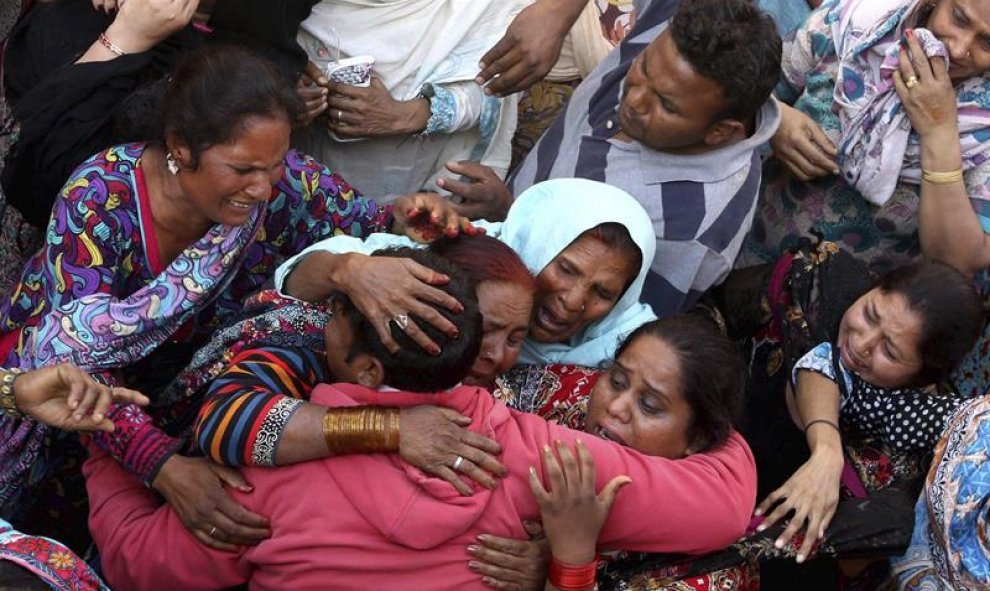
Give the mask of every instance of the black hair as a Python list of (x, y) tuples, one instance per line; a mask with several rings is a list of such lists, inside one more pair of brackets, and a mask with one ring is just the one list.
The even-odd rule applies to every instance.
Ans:
[(155, 136), (158, 143), (164, 143), (167, 132), (175, 133), (191, 152), (191, 158), (187, 165), (195, 168), (202, 152), (212, 146), (229, 142), (241, 132), (246, 121), (253, 117), (285, 119), (290, 125), (299, 120), (303, 107), (295, 91), (294, 83), (278, 71), (269, 61), (250, 50), (240, 47), (222, 44), (205, 46), (188, 56), (179, 64), (165, 90), (159, 106), (159, 119)]
[(639, 338), (649, 336), (659, 339), (675, 351), (680, 360), (681, 393), (692, 410), (693, 419), (688, 431), (688, 441), (695, 453), (707, 451), (723, 444), (742, 414), (746, 382), (746, 371), (744, 362), (738, 346), (721, 332), (711, 318), (698, 310), (652, 321), (642, 325), (628, 335), (616, 352), (616, 358), (620, 358), (624, 351)]
[(632, 238), (628, 230), (623, 224), (616, 222), (605, 222), (581, 233), (574, 242), (585, 236), (591, 237), (600, 241), (607, 246), (621, 254), (631, 266), (631, 275), (626, 281), (621, 293), (620, 298), (639, 274), (642, 266), (643, 258), (642, 251)]
[(781, 75), (782, 41), (773, 18), (761, 10), (750, 0), (681, 0), (668, 28), (678, 51), (698, 73), (716, 82), (721, 88), (726, 107), (712, 122), (727, 118), (749, 122), (769, 98)]
[(976, 343), (985, 326), (986, 314), (982, 301), (972, 281), (954, 268), (939, 262), (924, 260), (896, 268), (882, 277), (876, 286), (885, 294), (899, 294), (907, 300), (909, 308), (921, 317), (922, 327), (919, 343), (922, 367), (917, 376), (918, 383), (925, 384), (935, 383), (946, 379)]
[(441, 347), (441, 353), (435, 356), (428, 353), (393, 323), (389, 324), (392, 336), (401, 348), (394, 355), (384, 347), (375, 328), (347, 297), (339, 294), (334, 296), (342, 305), (340, 312), (349, 317), (354, 333), (354, 339), (347, 358), (363, 353), (377, 358), (385, 369), (384, 383), (400, 390), (429, 393), (449, 389), (466, 377), (479, 353), (482, 337), (482, 317), (477, 302), (474, 283), (457, 271), (453, 264), (441, 256), (424, 249), (401, 247), (375, 251), (372, 256), (407, 258), (450, 278), (448, 284), (435, 286), (458, 300), (463, 305), (464, 311), (456, 315), (440, 305), (432, 305), (436, 311), (455, 325), (459, 332), (458, 337), (451, 337), (440, 331), (415, 314), (410, 314), (408, 318)]

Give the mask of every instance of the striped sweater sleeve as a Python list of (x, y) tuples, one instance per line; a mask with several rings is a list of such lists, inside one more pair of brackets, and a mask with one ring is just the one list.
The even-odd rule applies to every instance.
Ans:
[(312, 388), (329, 378), (322, 354), (307, 349), (292, 347), (261, 347), (243, 351), (232, 360), (230, 367), (211, 384), (195, 427), (195, 439), (202, 452), (218, 462), (233, 466), (257, 465), (274, 467), (278, 443), (293, 413), (310, 395)]

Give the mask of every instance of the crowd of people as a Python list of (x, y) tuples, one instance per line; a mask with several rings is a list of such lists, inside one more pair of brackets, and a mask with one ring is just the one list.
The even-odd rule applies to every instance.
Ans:
[(374, 588), (543, 590), (982, 589), (990, 587), (987, 401), (990, 394), (990, 140), (990, 2), (965, 0), (21, 0), (4, 35), (0, 116), (0, 589), (159, 590)]

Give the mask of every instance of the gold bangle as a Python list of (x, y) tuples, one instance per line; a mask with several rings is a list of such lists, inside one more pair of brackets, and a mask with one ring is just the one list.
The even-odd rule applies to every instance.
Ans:
[(128, 54), (125, 51), (111, 41), (109, 39), (104, 33), (100, 33), (98, 40), (102, 46), (112, 53), (117, 57), (122, 57)]
[(331, 455), (356, 453), (396, 452), (399, 448), (399, 409), (392, 407), (353, 407), (351, 408), (328, 408), (323, 417), (323, 432), (326, 446)]
[(922, 169), (922, 180), (931, 184), (938, 185), (947, 185), (963, 181), (963, 172), (961, 168), (955, 170), (946, 172), (936, 172)]
[(2, 371), (3, 375), (0, 379), (0, 407), (5, 415), (18, 420), (24, 417), (22, 412), (17, 408), (14, 390), (14, 383), (17, 377), (24, 373), (22, 369), (13, 368)]

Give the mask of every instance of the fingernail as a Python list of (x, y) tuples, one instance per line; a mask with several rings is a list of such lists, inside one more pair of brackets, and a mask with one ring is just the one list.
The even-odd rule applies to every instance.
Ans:
[(471, 554), (477, 554), (479, 551), (479, 547), (474, 545), (469, 545), (467, 548), (467, 552)]
[(480, 564), (478, 562), (474, 561), (469, 561), (468, 566), (470, 570), (477, 570), (480, 568)]
[(778, 538), (774, 543), (775, 548), (780, 549), (784, 546), (784, 540)]
[(440, 347), (438, 346), (434, 346), (429, 349), (430, 354), (434, 356), (438, 356), (440, 355), (442, 351)]
[(914, 34), (912, 29), (908, 29), (905, 31), (905, 35), (910, 39), (913, 38)]
[(444, 187), (445, 185), (445, 180), (443, 179), (438, 179), (437, 181), (437, 185), (441, 187)]
[(754, 516), (761, 516), (762, 514), (762, 510), (758, 508), (755, 510), (754, 511)]
[(535, 467), (531, 466), (529, 468), (529, 473), (533, 475), (536, 475), (536, 471)]
[(238, 488), (243, 492), (249, 492), (253, 491), (253, 487), (249, 485), (245, 485)]
[(491, 90), (490, 89), (486, 87), (484, 90), (484, 94), (487, 96), (491, 96), (493, 94)]
[(802, 554), (798, 554), (796, 557), (796, 562), (799, 563), (799, 564), (804, 562), (805, 558), (806, 557)]
[[(482, 61), (479, 61), (479, 69), (483, 70), (486, 68), (486, 64)], [(481, 79), (480, 75), (477, 79)]]
[(482, 542), (486, 542), (489, 538), (490, 537), (486, 534), (481, 534), (477, 536), (477, 539)]
[(94, 421), (99, 422), (103, 420), (103, 415), (99, 413), (94, 413), (93, 417)]
[(757, 526), (756, 530), (757, 532), (761, 532), (765, 530), (768, 526), (766, 524), (762, 524), (758, 526)]
[(543, 447), (543, 451), (545, 454), (549, 454), (551, 453), (551, 449), (549, 445), (544, 445)]

